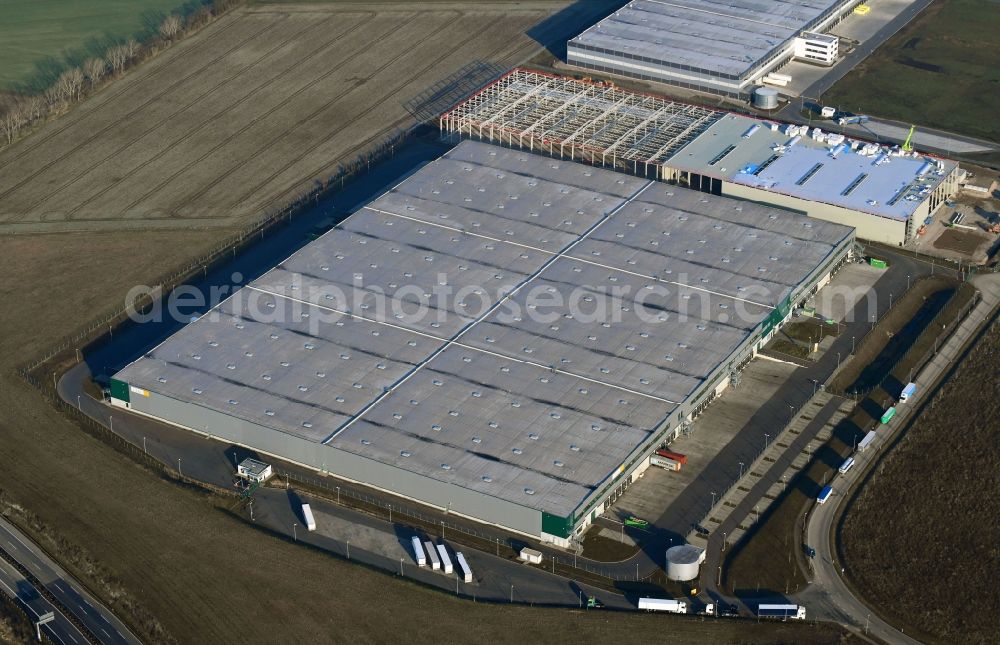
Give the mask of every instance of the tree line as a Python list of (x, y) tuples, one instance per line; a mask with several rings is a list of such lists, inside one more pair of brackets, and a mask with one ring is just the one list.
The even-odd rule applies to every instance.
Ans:
[(11, 144), (34, 126), (50, 116), (58, 114), (95, 91), (104, 84), (120, 76), (130, 68), (153, 56), (160, 50), (207, 24), (241, 2), (243, 0), (211, 0), (187, 15), (170, 14), (163, 19), (155, 33), (143, 43), (132, 37), (109, 47), (103, 55), (87, 59), (80, 65), (64, 70), (48, 88), (36, 94), (18, 96), (7, 106), (0, 106), (0, 143)]

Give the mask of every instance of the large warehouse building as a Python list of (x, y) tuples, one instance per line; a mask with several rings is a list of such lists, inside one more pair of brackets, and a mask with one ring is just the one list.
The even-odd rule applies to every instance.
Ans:
[(821, 32), (836, 24), (852, 11), (862, 0), (790, 0), (782, 2), (759, 0), (636, 0), (588, 29), (568, 43), (567, 61), (574, 66), (675, 85), (699, 91), (735, 97), (746, 97), (760, 78), (793, 58), (806, 41), (815, 41), (815, 35), (807, 32)]
[(444, 137), (473, 138), (622, 170), (644, 177), (654, 177), (717, 195), (722, 194), (767, 203), (821, 219), (855, 227), (859, 238), (896, 245), (911, 241), (926, 217), (957, 191), (960, 171), (954, 161), (909, 153), (814, 128), (779, 123), (666, 100), (661, 97), (632, 92), (611, 85), (517, 69), (490, 84), (439, 118)]
[(425, 504), (564, 546), (597, 516), (648, 462), (649, 454), (716, 395), (790, 314), (790, 309), (825, 282), (854, 246), (853, 230), (761, 205), (705, 194), (594, 167), (466, 140), (393, 188), (116, 374), (110, 385), (113, 404)]

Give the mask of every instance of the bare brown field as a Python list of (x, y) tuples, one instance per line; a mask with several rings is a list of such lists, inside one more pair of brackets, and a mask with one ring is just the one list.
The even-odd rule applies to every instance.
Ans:
[(535, 38), (573, 27), (572, 21), (538, 24), (570, 3), (565, 0), (533, 0), (529, 2), (456, 3), (439, 2), (402, 2), (257, 5), (239, 9), (171, 48), (28, 137), (0, 153), (0, 232), (231, 226), (256, 218), (269, 206), (281, 204), (329, 176), (342, 164), (391, 132), (409, 128), (418, 121), (406, 103), (474, 61), (507, 67), (521, 61), (541, 47)]
[(866, 599), (894, 620), (916, 628), (932, 642), (996, 643), (1000, 602), (996, 593), (995, 566), (1000, 535), (1000, 497), (1000, 472), (996, 447), (1000, 409), (1000, 375), (996, 369), (1000, 355), (1000, 323), (994, 323), (934, 399), (925, 407), (910, 429), (886, 457), (847, 509), (841, 530), (843, 556), (852, 582)]

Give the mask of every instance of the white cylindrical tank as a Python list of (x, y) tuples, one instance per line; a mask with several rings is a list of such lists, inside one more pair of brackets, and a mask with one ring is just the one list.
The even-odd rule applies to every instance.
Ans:
[(770, 110), (778, 108), (778, 91), (772, 88), (760, 87), (755, 90), (753, 96), (753, 104), (755, 108)]
[(689, 581), (698, 577), (699, 566), (705, 559), (705, 550), (690, 544), (685, 544), (672, 547), (666, 551), (667, 563), (667, 568), (666, 572), (668, 579), (676, 581)]

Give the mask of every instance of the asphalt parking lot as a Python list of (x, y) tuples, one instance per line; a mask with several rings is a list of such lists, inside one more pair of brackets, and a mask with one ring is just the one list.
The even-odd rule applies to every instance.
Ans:
[(741, 375), (740, 385), (728, 388), (694, 423), (691, 434), (679, 438), (671, 444), (670, 449), (686, 455), (689, 462), (677, 473), (657, 467), (650, 467), (641, 478), (634, 482), (609, 512), (609, 516), (622, 520), (630, 515), (656, 522), (658, 528), (685, 535), (692, 523), (706, 514), (713, 503), (712, 491), (716, 492), (716, 500), (740, 476), (741, 461), (746, 468), (763, 448), (764, 436), (751, 421), (761, 402), (771, 399), (796, 370), (797, 366), (759, 358), (751, 363)]

